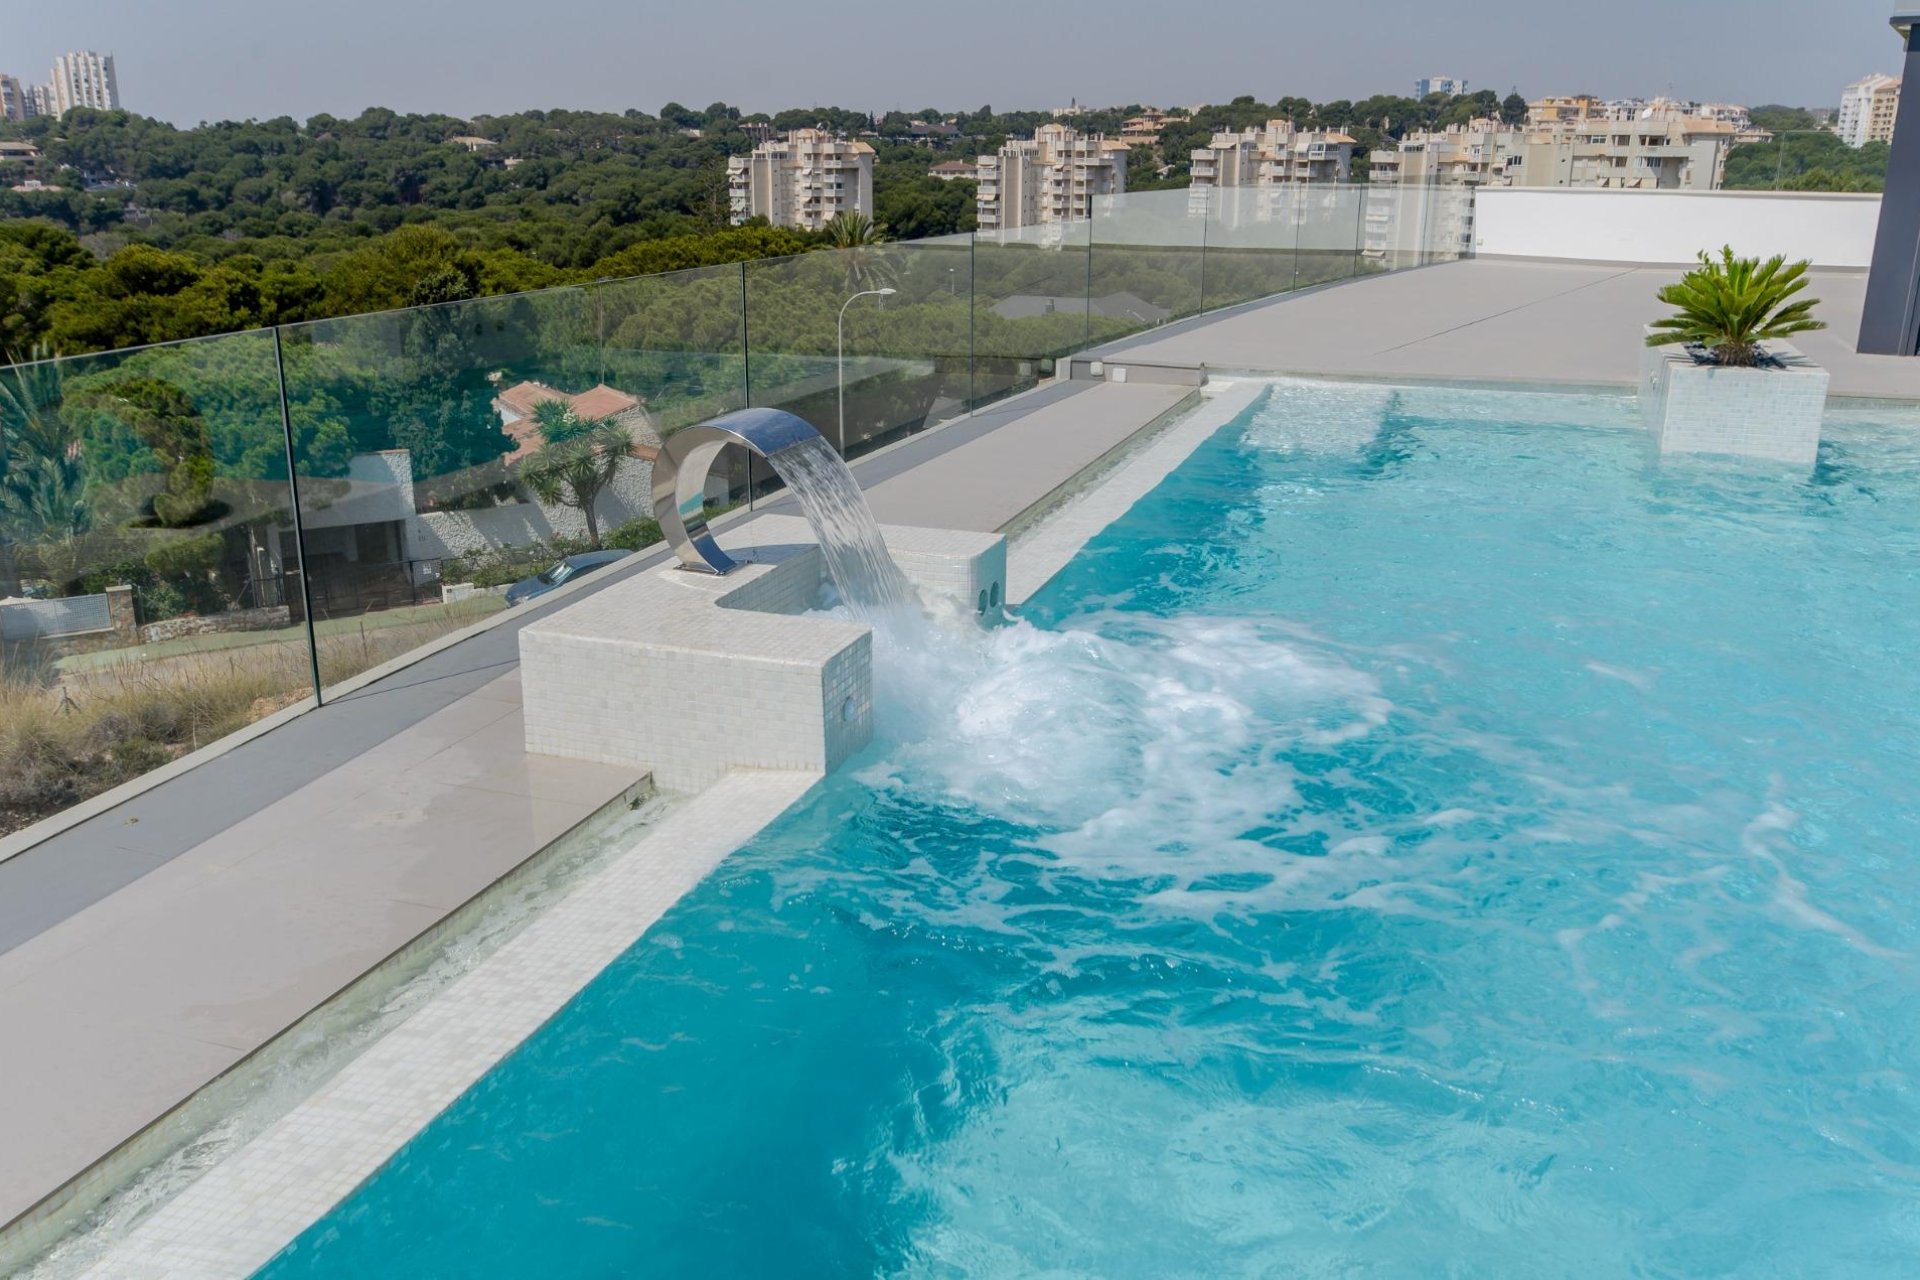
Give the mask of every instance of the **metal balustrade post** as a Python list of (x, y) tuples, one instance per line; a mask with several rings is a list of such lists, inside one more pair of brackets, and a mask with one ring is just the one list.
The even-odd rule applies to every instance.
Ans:
[(288, 480), (294, 536), (299, 556), (299, 581), (310, 663), (310, 672), (316, 707), (323, 705), (324, 697), (310, 582), (310, 556), (305, 537), (299, 492), (298, 469), (285, 369), (281, 331), (278, 325), (271, 329), (285, 455), (288, 468)]
[[(740, 262), (740, 291), (741, 311), (740, 332), (742, 355), (742, 409), (751, 407), (751, 368), (746, 261)], [(754, 509), (755, 498), (753, 472), (753, 461), (750, 454), (748, 462), (748, 508), (750, 512)]]

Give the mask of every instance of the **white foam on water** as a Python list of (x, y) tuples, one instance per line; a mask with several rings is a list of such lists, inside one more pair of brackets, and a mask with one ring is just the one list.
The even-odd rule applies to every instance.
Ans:
[(1207, 851), (1194, 875), (1274, 870), (1274, 851), (1244, 836), (1298, 799), (1286, 751), (1295, 746), (1324, 749), (1365, 736), (1385, 723), (1391, 709), (1374, 678), (1301, 641), (1286, 628), (1252, 619), (1110, 615), (1061, 631), (1044, 631), (1022, 621), (987, 630), (954, 624), (902, 640), (884, 628), (876, 632), (876, 734), (886, 759), (859, 779), (874, 786), (902, 774), (983, 814), (1037, 828), (1057, 863), (1099, 876), (1160, 876), (1169, 871), (1168, 838)]

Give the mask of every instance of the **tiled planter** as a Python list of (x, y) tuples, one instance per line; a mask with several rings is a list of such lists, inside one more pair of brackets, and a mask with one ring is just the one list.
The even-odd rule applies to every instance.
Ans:
[(1811, 468), (1816, 459), (1830, 375), (1788, 342), (1772, 342), (1765, 349), (1786, 367), (1726, 368), (1696, 364), (1680, 345), (1644, 349), (1638, 394), (1643, 425), (1654, 435), (1660, 454), (1691, 453), (1726, 454), (1773, 460)]

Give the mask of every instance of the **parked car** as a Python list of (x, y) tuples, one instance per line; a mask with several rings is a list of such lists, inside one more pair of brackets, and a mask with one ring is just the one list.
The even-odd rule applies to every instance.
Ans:
[(571, 555), (557, 562), (545, 571), (518, 581), (507, 590), (504, 599), (509, 607), (526, 602), (631, 554), (625, 550), (604, 550)]

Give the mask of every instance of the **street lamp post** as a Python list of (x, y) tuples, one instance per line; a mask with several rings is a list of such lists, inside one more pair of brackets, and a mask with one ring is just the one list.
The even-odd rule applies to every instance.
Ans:
[(891, 286), (862, 291), (848, 297), (840, 309), (836, 324), (837, 342), (838, 423), (839, 451), (844, 458), (846, 452), (844, 386), (844, 318), (847, 310), (853, 301), (865, 296), (891, 296), (897, 292)]

